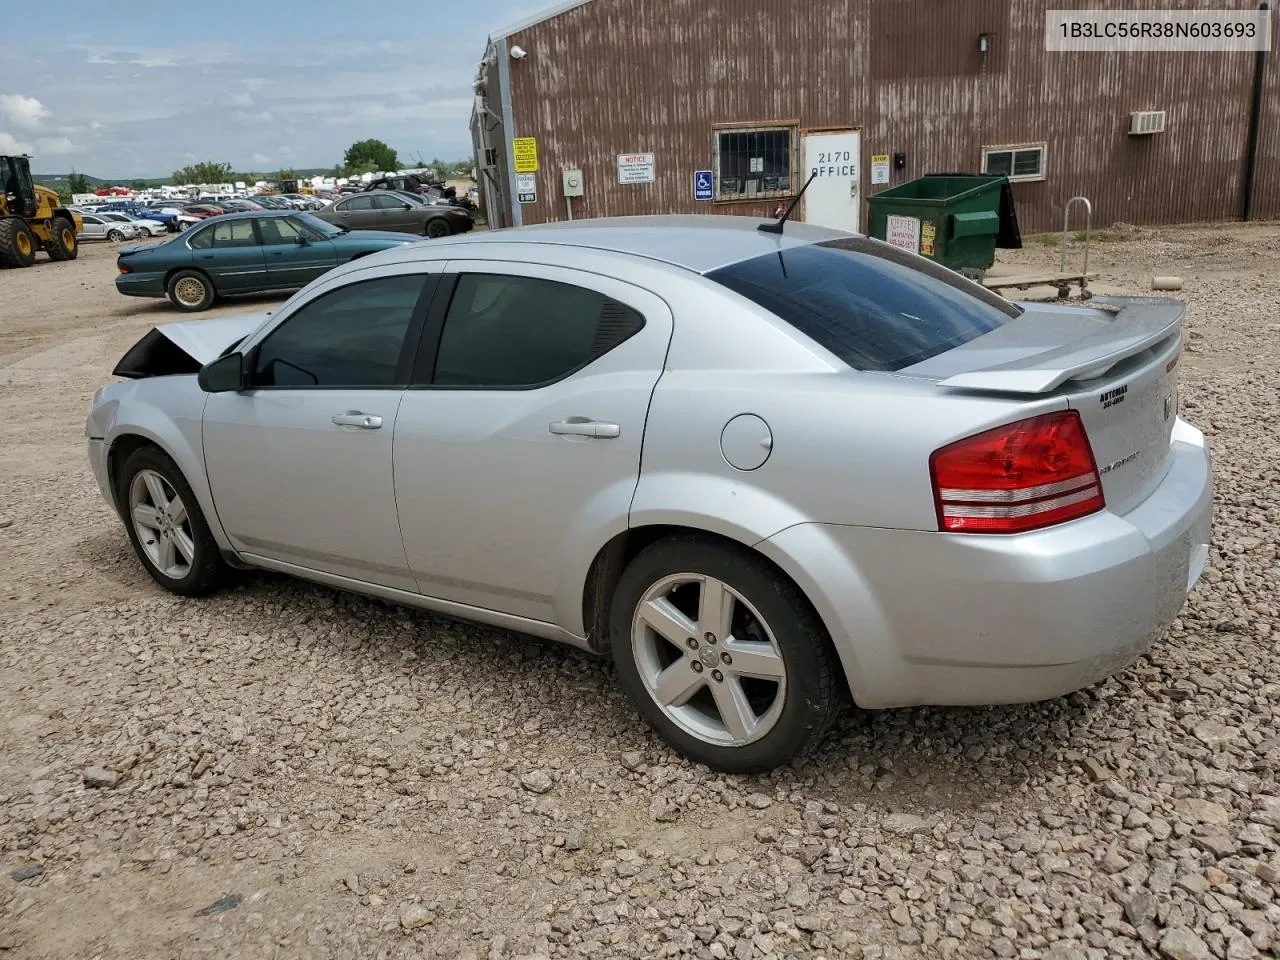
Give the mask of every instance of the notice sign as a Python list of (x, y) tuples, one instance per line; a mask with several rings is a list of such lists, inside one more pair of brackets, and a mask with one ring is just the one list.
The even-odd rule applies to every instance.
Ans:
[(714, 199), (714, 173), (710, 170), (700, 170), (694, 172), (694, 201), (710, 201)]
[(890, 156), (886, 154), (878, 154), (871, 157), (871, 181), (872, 185), (881, 185), (888, 184), (890, 180)]
[(514, 168), (516, 173), (537, 173), (539, 168), (536, 137), (519, 137), (512, 140)]
[(886, 229), (886, 242), (897, 247), (918, 253), (920, 245), (921, 222), (918, 218), (893, 215), (888, 215)]
[(521, 173), (516, 175), (516, 179), (518, 202), (522, 204), (537, 202), (537, 192), (536, 175), (529, 173)]
[(921, 226), (920, 243), (919, 252), (925, 256), (932, 257), (935, 252), (936, 230), (936, 221), (924, 221)]
[(653, 153), (639, 153), (617, 155), (618, 175), (619, 184), (646, 183), (655, 182), (655, 162)]

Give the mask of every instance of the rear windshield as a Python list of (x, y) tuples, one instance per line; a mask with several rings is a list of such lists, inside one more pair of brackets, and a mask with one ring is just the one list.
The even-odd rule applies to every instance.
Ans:
[(783, 319), (857, 370), (897, 371), (961, 345), (995, 329), (1022, 313), (1021, 308), (935, 263), (871, 238), (853, 237), (783, 250), (726, 266), (706, 275)]

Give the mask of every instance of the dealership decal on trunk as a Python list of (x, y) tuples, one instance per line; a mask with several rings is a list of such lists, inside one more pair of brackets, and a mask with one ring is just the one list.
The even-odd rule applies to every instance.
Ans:
[(1106, 391), (1101, 394), (1099, 398), (1103, 408), (1106, 409), (1123, 402), (1127, 393), (1127, 385), (1123, 385), (1110, 390)]
[(1105, 475), (1134, 461), (1139, 456), (1139, 451), (1135, 450), (1130, 454), (1099, 469), (1099, 475)]

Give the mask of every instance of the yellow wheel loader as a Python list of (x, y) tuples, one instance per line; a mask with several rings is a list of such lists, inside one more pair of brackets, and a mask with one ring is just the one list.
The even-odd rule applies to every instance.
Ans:
[(45, 250), (53, 261), (74, 260), (78, 251), (77, 237), (83, 226), (80, 216), (62, 206), (57, 192), (33, 183), (28, 156), (0, 156), (0, 266), (23, 267), (33, 265), (38, 250)]

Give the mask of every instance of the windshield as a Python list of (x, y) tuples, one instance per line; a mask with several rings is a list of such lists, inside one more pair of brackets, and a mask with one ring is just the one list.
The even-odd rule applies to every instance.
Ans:
[(309, 213), (301, 212), (290, 218), (304, 225), (323, 238), (328, 238), (349, 232), (346, 228), (335, 226)]
[(938, 264), (871, 238), (853, 237), (779, 251), (723, 267), (706, 275), (785, 320), (856, 370), (897, 371), (961, 345), (995, 329), (1022, 313), (1021, 308)]

